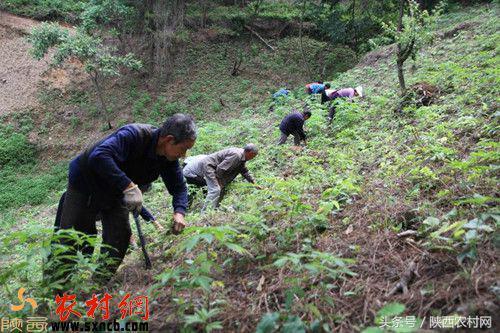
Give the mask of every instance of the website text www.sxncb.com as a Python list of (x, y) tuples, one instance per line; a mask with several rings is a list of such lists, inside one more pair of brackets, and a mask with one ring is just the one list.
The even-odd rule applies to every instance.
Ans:
[(89, 322), (70, 321), (66, 322), (53, 322), (48, 324), (52, 329), (52, 331), (66, 331), (95, 332), (99, 331), (132, 332), (147, 332), (149, 327), (148, 326), (148, 322), (128, 322), (120, 324), (120, 323), (116, 321), (108, 322)]

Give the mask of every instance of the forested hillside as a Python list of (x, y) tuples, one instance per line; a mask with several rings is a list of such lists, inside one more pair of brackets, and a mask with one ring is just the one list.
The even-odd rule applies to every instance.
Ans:
[[(23, 45), (46, 64), (57, 62), (43, 71), (34, 101), (18, 92), (22, 107), (6, 109), (0, 116), (0, 199), (1, 317), (6, 318), (48, 317), (48, 323), (58, 321), (55, 288), (76, 295), (75, 309), (84, 315), (68, 319), (93, 322), (101, 320), (85, 317), (87, 299), (107, 293), (113, 296), (110, 320), (142, 321), (138, 313), (121, 320), (117, 304), (124, 295), (149, 297), (149, 332), (414, 332), (434, 329), (468, 331), (472, 328), (470, 318), (484, 318), (483, 331), (498, 331), (500, 307), (498, 178), (499, 150), (499, 23), (497, 2), (451, 2), (442, 7), (433, 1), (418, 1), (415, 8), (430, 14), (412, 22), (407, 1), (165, 1), (175, 15), (183, 12), (182, 24), (172, 25), (175, 37), (167, 42), (171, 58), (150, 51), (147, 37), (157, 41), (159, 28), (143, 17), (155, 22), (155, 1), (146, 1), (143, 8), (133, 1), (5, 1), (0, 5), (1, 10), (39, 20), (51, 20), (52, 25), (34, 23), (35, 31), (30, 34), (0, 20), (1, 40), (19, 39), (8, 45)], [(101, 258), (76, 254), (76, 273), (62, 286), (48, 283), (41, 271), (47, 258), (59, 199), (66, 188), (69, 161), (88, 145), (129, 123), (160, 124), (169, 116), (179, 112), (193, 115), (199, 135), (187, 155), (209, 154), (225, 148), (256, 144), (260, 153), (246, 165), (257, 182), (249, 183), (239, 177), (229, 185), (219, 208), (201, 212), (206, 193), (188, 186), (195, 199), (185, 217), (187, 226), (179, 235), (172, 232), (171, 198), (160, 178), (144, 196), (144, 204), (164, 228), (141, 222), (153, 268), (146, 270), (140, 245), (131, 248), (111, 282), (99, 286), (92, 277)], [(305, 92), (305, 84), (319, 80), (330, 83), (333, 89), (363, 86), (363, 97), (338, 102), (332, 124), (327, 121), (329, 104)], [(302, 146), (278, 145), (280, 122), (289, 112), (311, 110), (313, 116), (304, 124), (308, 142)], [(413, 24), (418, 35), (427, 36), (402, 65), (407, 85), (402, 90), (397, 63), (406, 39), (397, 37), (398, 24)], [(18, 291), (21, 286), (39, 304), (13, 313), (10, 304), (19, 304)], [(0, 85), (30, 78), (27, 72), (5, 69)], [(271, 95), (283, 87), (291, 93), (274, 99)], [(133, 218), (130, 225), (139, 244)], [(101, 236), (90, 240), (98, 248)], [(436, 327), (436, 318), (448, 320)]]

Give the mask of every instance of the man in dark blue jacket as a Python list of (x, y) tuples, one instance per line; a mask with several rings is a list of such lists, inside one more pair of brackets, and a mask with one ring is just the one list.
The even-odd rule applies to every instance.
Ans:
[[(140, 213), (142, 206), (142, 193), (139, 186), (151, 183), (160, 176), (172, 196), (174, 232), (180, 232), (185, 226), (184, 216), (187, 208), (187, 189), (178, 160), (194, 145), (196, 138), (196, 129), (193, 119), (189, 116), (181, 114), (174, 114), (159, 128), (145, 124), (132, 124), (124, 126), (86, 150), (70, 162), (68, 186), (61, 210), (61, 219), (60, 232), (71, 229), (93, 236), (97, 235), (96, 222), (96, 214), (101, 214), (103, 245), (100, 252), (111, 258), (111, 263), (101, 264), (96, 277), (98, 281), (105, 282), (112, 276), (121, 263), (128, 248), (131, 232), (129, 221), (129, 212)], [(49, 263), (56, 271), (50, 273), (52, 281), (65, 280), (75, 264), (71, 259), (79, 248), (85, 255), (92, 255), (93, 247), (87, 242), (83, 241), (83, 245), (77, 246), (74, 240), (66, 240), (62, 237), (55, 237), (52, 243), (69, 246), (59, 259), (54, 253)]]
[(303, 129), (304, 122), (311, 117), (311, 111), (305, 111), (301, 113), (295, 112), (288, 115), (283, 119), (279, 126), (281, 132), (281, 136), (278, 144), (280, 145), (285, 143), (289, 135), (294, 135), (294, 145), (300, 145), (300, 141), (304, 141), (304, 145), (306, 142), (306, 136)]

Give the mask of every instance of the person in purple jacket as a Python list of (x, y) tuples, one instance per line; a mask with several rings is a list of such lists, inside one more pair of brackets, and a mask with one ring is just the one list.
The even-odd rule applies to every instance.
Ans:
[[(60, 229), (52, 240), (53, 250), (44, 271), (51, 282), (63, 283), (69, 279), (75, 265), (73, 258), (77, 250), (81, 250), (84, 255), (92, 255), (94, 248), (86, 239), (76, 242), (73, 238), (63, 237), (66, 230), (73, 229), (91, 237), (97, 235), (96, 222), (97, 215), (101, 214), (103, 245), (100, 252), (111, 259), (101, 263), (96, 271), (95, 280), (104, 283), (109, 280), (121, 263), (129, 245), (131, 230), (129, 223), (129, 212), (140, 213), (142, 209), (142, 193), (139, 187), (150, 183), (160, 176), (172, 196), (174, 232), (180, 232), (185, 226), (184, 216), (187, 208), (187, 189), (178, 158), (185, 156), (187, 150), (194, 145), (196, 138), (196, 127), (192, 117), (182, 114), (175, 114), (167, 119), (160, 128), (145, 124), (130, 124), (122, 127), (107, 137), (87, 149), (70, 162), (67, 191), (60, 210)], [(62, 254), (57, 245), (66, 247)]]
[(279, 128), (281, 132), (281, 136), (278, 142), (279, 146), (285, 143), (289, 135), (293, 135), (294, 139), (294, 144), (298, 146), (302, 140), (306, 145), (306, 136), (304, 132), (303, 126), (305, 121), (311, 117), (311, 111), (305, 111), (301, 113), (294, 112), (286, 116), (280, 123)]
[[(322, 104), (327, 101), (333, 101), (338, 98), (349, 99), (351, 102), (353, 98), (358, 96), (361, 97), (363, 96), (363, 90), (361, 86), (354, 88), (345, 88), (337, 90), (328, 89), (322, 94), (322, 98), (321, 102)], [(335, 103), (332, 103), (329, 109), (328, 122), (331, 123), (336, 111), (336, 107)]]

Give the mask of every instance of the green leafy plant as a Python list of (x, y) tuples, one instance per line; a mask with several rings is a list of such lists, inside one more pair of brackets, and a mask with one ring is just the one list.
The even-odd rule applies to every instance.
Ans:
[(439, 219), (435, 217), (429, 217), (424, 220), (419, 230), (420, 233), (426, 237), (424, 245), (430, 248), (437, 249), (446, 249), (450, 251), (455, 251), (459, 252), (457, 258), (460, 264), (467, 258), (473, 260), (477, 259), (477, 243), (486, 233), (490, 233), (494, 231), (493, 227), (490, 225), (490, 221), (494, 222), (496, 227), (498, 227), (500, 216), (497, 211), (486, 212), (471, 220), (461, 219), (453, 223), (453, 219), (457, 216), (457, 210), (455, 208)]
[(278, 259), (272, 264), (280, 268), (288, 265), (296, 272), (301, 272), (306, 271), (313, 276), (320, 275), (320, 276), (324, 275), (332, 279), (342, 279), (346, 276), (353, 276), (357, 275), (348, 268), (349, 264), (353, 264), (355, 260), (351, 259), (339, 258), (329, 253), (325, 253), (317, 251), (313, 251), (310, 253), (288, 253)]
[(215, 308), (210, 310), (204, 309), (206, 308), (202, 308), (195, 311), (195, 314), (185, 316), (185, 326), (189, 326), (197, 329), (198, 332), (200, 330), (208, 333), (214, 330), (223, 329), (223, 327), (219, 321), (212, 321), (212, 318), (219, 314), (222, 310)]

